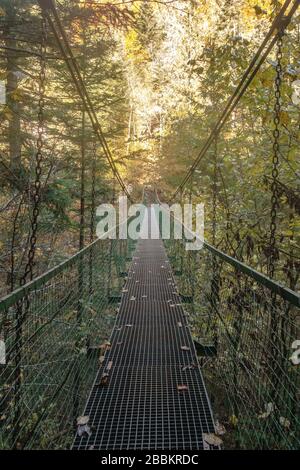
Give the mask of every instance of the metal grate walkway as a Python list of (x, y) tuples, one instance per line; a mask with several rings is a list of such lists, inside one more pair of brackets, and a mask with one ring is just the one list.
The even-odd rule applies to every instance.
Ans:
[[(203, 449), (202, 433), (213, 433), (214, 429), (212, 414), (191, 336), (165, 251), (161, 240), (139, 240), (123, 293), (117, 321), (111, 337), (111, 348), (106, 353), (104, 362), (97, 376), (84, 413), (90, 417), (91, 436), (76, 436), (73, 449), (113, 450), (118, 449), (144, 449), (155, 450), (160, 449), (185, 450)], [(103, 374), (109, 368), (107, 385), (100, 385)]]

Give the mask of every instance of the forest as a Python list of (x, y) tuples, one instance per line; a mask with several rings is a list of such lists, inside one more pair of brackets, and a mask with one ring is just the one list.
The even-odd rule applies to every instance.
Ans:
[[(0, 366), (0, 448), (70, 448), (74, 431), (74, 423), (82, 411), (98, 368), (97, 348), (109, 341), (121, 295), (128, 292), (129, 268), (140, 248), (136, 241), (104, 240), (101, 251), (97, 244), (97, 206), (116, 203), (120, 194), (127, 194), (133, 202), (152, 202), (205, 204), (204, 238), (207, 245), (198, 253), (186, 252), (181, 241), (167, 240), (164, 244), (188, 319), (215, 420), (215, 430), (206, 431), (208, 446), (235, 449), (299, 449), (300, 415), (299, 411), (300, 357), (291, 362), (290, 357), (300, 344), (299, 295), (300, 271), (300, 10), (296, 0), (0, 0), (0, 298), (0, 337), (9, 353), (6, 366)], [(60, 377), (68, 357), (70, 368), (64, 380)], [(48, 369), (48, 382), (38, 383)], [(54, 394), (49, 382), (58, 385)], [(53, 365), (38, 368), (48, 360)]]
[[(180, 2), (112, 2), (66, 1), (58, 3), (65, 29), (120, 172), (127, 184), (131, 184), (138, 200), (144, 184), (155, 184), (168, 198), (175, 190), (197, 154), (267, 30), (276, 11), (282, 2), (264, 1), (187, 1)], [(43, 152), (42, 198), (37, 251), (37, 273), (53, 266), (89, 241), (88, 221), (90, 217), (93, 157), (95, 159), (96, 203), (112, 199), (113, 177), (99, 149), (91, 128), (53, 38), (47, 38), (45, 93), (43, 107), (46, 137)], [(0, 15), (2, 36), (1, 79), (7, 82), (7, 101), (1, 108), (2, 123), (1, 140), (1, 292), (5, 293), (16, 288), (23, 273), (29, 241), (30, 211), (29, 191), (34, 179), (34, 155), (37, 137), (39, 62), (41, 35), (37, 2), (2, 0)], [(220, 135), (217, 144), (217, 245), (263, 271), (267, 270), (271, 202), (273, 126), (273, 84), (276, 62), (272, 51)], [(290, 287), (296, 289), (299, 275), (299, 169), (298, 164), (300, 83), (299, 22), (296, 15), (284, 40), (282, 86), (279, 197), (276, 277)], [(192, 192), (194, 200), (205, 202), (207, 237), (210, 232), (214, 148), (210, 147), (185, 189), (185, 196)], [(81, 196), (85, 199), (82, 241), (78, 242)], [(85, 191), (81, 195), (82, 172)]]

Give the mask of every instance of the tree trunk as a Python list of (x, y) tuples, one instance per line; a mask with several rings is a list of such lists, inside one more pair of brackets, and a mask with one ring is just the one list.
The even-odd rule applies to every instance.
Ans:
[[(12, 171), (18, 171), (21, 166), (21, 135), (20, 112), (20, 103), (16, 99), (15, 95), (18, 85), (18, 80), (16, 72), (18, 71), (16, 66), (17, 62), (17, 53), (15, 50), (17, 47), (17, 41), (12, 36), (13, 34), (8, 27), (6, 43), (7, 51), (7, 77), (6, 100), (7, 106), (10, 111), (8, 135), (10, 164)], [(15, 12), (11, 11), (8, 18), (11, 25), (16, 18)]]

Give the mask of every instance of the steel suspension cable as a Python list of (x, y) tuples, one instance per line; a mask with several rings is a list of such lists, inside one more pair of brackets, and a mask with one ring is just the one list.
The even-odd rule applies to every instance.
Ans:
[[(129, 199), (132, 200), (126, 186), (116, 166), (107, 142), (104, 135), (92, 102), (84, 82), (78, 65), (71, 48), (65, 31), (58, 14), (53, 0), (37, 0), (48, 21), (57, 42), (59, 48), (63, 56), (72, 78), (78, 93), (83, 103), (83, 105), (91, 121), (94, 131), (97, 136), (114, 175), (122, 189)], [(53, 14), (54, 22), (52, 19), (50, 12)]]

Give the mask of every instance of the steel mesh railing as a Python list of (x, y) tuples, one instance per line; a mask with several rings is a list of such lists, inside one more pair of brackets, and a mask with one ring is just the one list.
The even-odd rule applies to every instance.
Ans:
[(0, 301), (0, 339), (6, 350), (6, 363), (0, 366), (0, 448), (32, 448), (47, 449), (68, 447), (73, 435), (75, 422), (85, 401), (98, 367), (99, 348), (102, 342), (108, 339), (115, 321), (116, 303), (126, 276), (126, 264), (133, 249), (132, 242), (117, 240), (98, 240), (64, 263)]
[(259, 449), (298, 449), (300, 426), (299, 399), (300, 371), (299, 366), (291, 359), (296, 341), (300, 339), (300, 298), (298, 294), (275, 283), (250, 268), (244, 269), (245, 265), (221, 253), (206, 244), (201, 251), (185, 251), (184, 242), (180, 240), (166, 240), (165, 242), (177, 279), (178, 286), (184, 298), (190, 299), (191, 303), (186, 305), (194, 337), (200, 347), (203, 364), (204, 376), (212, 399), (214, 412), (219, 421), (226, 424), (227, 432), (224, 438), (224, 445), (230, 448)]

